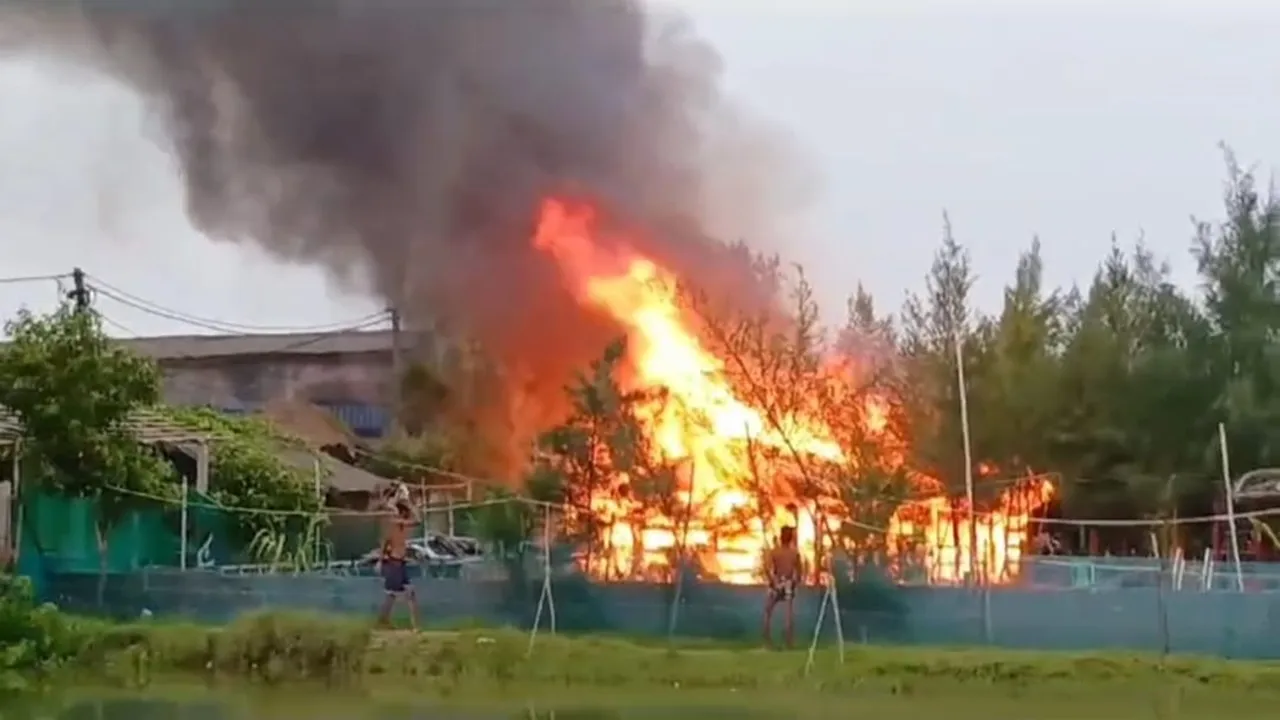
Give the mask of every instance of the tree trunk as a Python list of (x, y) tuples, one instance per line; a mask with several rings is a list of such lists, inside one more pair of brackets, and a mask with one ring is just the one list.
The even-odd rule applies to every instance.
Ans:
[(595, 531), (595, 510), (593, 506), (594, 489), (589, 486), (585, 504), (586, 512), (585, 528), (578, 528), (585, 536), (586, 546), (584, 556), (584, 571), (590, 576), (594, 571), (595, 546), (596, 542)]
[(632, 537), (632, 561), (629, 571), (632, 579), (645, 579), (644, 574), (646, 563), (644, 539), (644, 531), (646, 523), (643, 517), (632, 518), (630, 529)]
[(825, 539), (823, 517), (815, 502), (815, 508), (811, 516), (814, 526), (814, 542), (812, 576), (812, 584), (816, 586), (820, 584), (822, 579), (824, 543)]

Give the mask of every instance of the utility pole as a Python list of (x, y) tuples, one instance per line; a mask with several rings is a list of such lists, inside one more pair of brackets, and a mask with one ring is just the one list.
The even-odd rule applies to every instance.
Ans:
[(85, 284), (85, 273), (81, 268), (77, 267), (73, 269), (72, 275), (74, 287), (67, 295), (68, 298), (74, 301), (76, 311), (81, 312), (85, 311), (89, 308), (90, 302), (90, 295)]
[(388, 436), (394, 437), (400, 431), (401, 397), (403, 392), (404, 374), (403, 352), (401, 318), (398, 308), (393, 306), (388, 309), (391, 326), (391, 376), (389, 384), (388, 406), (390, 415), (387, 431)]

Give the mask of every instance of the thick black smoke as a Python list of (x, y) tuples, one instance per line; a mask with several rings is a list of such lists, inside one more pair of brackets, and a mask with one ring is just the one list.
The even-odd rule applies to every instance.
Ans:
[(730, 227), (749, 227), (762, 217), (776, 158), (761, 154), (718, 93), (719, 57), (677, 17), (658, 16), (636, 0), (213, 0), (101, 0), (88, 4), (39, 2), (0, 9), (0, 48), (49, 52), (97, 67), (137, 89), (160, 120), (182, 168), (190, 220), (211, 238), (259, 245), (284, 260), (323, 266), (339, 281), (364, 287), (400, 307), (409, 324), (443, 321), (477, 339), (506, 363), (557, 389), (569, 370), (599, 352), (611, 329), (573, 303), (549, 261), (530, 247), (531, 224), (540, 198), (566, 192), (595, 198), (614, 216), (647, 229), (644, 248), (692, 276), (724, 276), (724, 252), (704, 237)]

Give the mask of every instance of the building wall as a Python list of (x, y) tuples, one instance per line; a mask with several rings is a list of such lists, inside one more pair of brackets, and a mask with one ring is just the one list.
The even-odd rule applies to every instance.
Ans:
[(206, 359), (165, 360), (160, 363), (164, 378), (165, 401), (178, 405), (205, 405), (230, 410), (251, 410), (271, 400), (283, 399), (305, 401), (332, 408), (340, 419), (362, 435), (374, 434), (386, 421), (385, 408), (391, 364), (390, 353), (372, 353), (253, 356), (230, 356)]

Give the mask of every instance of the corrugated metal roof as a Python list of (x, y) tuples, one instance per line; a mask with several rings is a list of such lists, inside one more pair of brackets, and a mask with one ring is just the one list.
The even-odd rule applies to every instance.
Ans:
[[(196, 359), (253, 355), (313, 355), (382, 352), (390, 352), (392, 348), (392, 330), (373, 330), (324, 333), (291, 333), (244, 335), (205, 335), (167, 336), (121, 339), (121, 343), (138, 353), (159, 360)], [(406, 333), (405, 342), (409, 343), (411, 339)]]
[(324, 403), (320, 405), (327, 410), (356, 435), (363, 438), (377, 438), (385, 434), (390, 424), (390, 412), (384, 407), (369, 404), (355, 403)]

